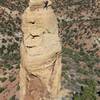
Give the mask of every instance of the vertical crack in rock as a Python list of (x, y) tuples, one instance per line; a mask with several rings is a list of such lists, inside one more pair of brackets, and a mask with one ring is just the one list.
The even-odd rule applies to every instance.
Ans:
[(32, 75), (28, 75), (27, 83), (26, 90), (27, 90), (26, 93), (25, 100), (38, 100), (43, 97), (45, 96), (46, 98), (47, 92), (46, 93), (47, 90), (45, 86), (45, 84), (43, 84), (41, 80), (40, 81), (40, 77), (39, 79), (38, 77), (31, 74)]

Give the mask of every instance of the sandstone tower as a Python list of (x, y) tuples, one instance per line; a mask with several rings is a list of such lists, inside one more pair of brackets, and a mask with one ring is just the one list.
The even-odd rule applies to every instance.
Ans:
[(46, 1), (42, 0), (30, 0), (29, 2), (29, 6), (24, 12), (22, 16), (22, 28), (21, 26), (23, 33), (23, 41), (22, 41), (20, 50), (21, 54), (20, 76), (20, 100), (57, 100), (60, 89), (61, 75), (61, 46), (60, 39), (58, 35), (58, 25), (57, 20), (52, 8), (51, 7), (51, 2), (50, 0)]

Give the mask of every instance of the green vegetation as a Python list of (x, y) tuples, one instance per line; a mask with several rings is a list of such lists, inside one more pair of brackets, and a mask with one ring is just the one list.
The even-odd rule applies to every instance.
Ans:
[(16, 99), (16, 95), (14, 95), (8, 100), (16, 100), (15, 97)]
[(12, 76), (9, 76), (9, 81), (12, 82), (16, 80), (16, 77)]
[[(93, 80), (92, 76), (95, 74), (94, 65), (100, 61), (99, 58), (96, 57), (96, 56), (85, 53), (82, 49), (80, 52), (76, 51), (72, 50), (74, 49), (67, 48), (63, 48), (63, 57), (66, 57), (66, 55), (73, 59), (78, 65), (77, 67), (77, 71), (76, 71), (80, 76), (81, 77), (76, 80), (82, 87), (81, 92), (75, 94), (74, 96), (74, 100), (96, 100), (96, 83), (94, 78)], [(63, 76), (68, 80), (66, 73), (66, 72), (67, 71), (63, 72)], [(81, 67), (79, 61), (80, 63), (80, 61), (84, 63), (84, 67)], [(64, 58), (62, 62), (65, 64), (66, 64), (66, 62)], [(96, 72), (99, 76), (99, 71), (96, 70)], [(75, 81), (72, 82), (75, 83)]]
[(4, 66), (6, 68), (9, 70), (11, 70), (13, 68), (12, 65), (8, 64), (5, 63)]
[(19, 91), (20, 89), (20, 87), (18, 83), (16, 90)]
[(0, 4), (4, 4), (6, 1), (7, 0), (0, 0)]
[(89, 75), (90, 73), (89, 69), (85, 68), (79, 68), (78, 67), (77, 72), (85, 75)]
[(8, 79), (5, 77), (1, 78), (0, 79), (1, 82), (4, 82)]
[(95, 72), (98, 77), (100, 77), (100, 69), (95, 69)]
[(16, 67), (16, 69), (19, 69), (20, 68), (20, 64), (17, 64)]
[(78, 63), (80, 61), (82, 61), (86, 63), (89, 67), (93, 67), (96, 62), (97, 64), (100, 60), (100, 59), (92, 55), (88, 55), (87, 53), (80, 51), (82, 52), (77, 52), (69, 48), (63, 48), (63, 56), (67, 54), (67, 55), (73, 59), (74, 61)]
[(80, 94), (75, 94), (74, 96), (74, 100), (96, 100), (96, 84), (94, 80), (89, 80), (87, 81), (86, 82), (87, 86), (86, 87), (82, 87), (82, 90)]
[(6, 89), (4, 87), (0, 87), (0, 93), (1, 93)]
[[(9, 14), (5, 11), (4, 10), (4, 14), (0, 17), (1, 22), (0, 23), (0, 34), (5, 38), (2, 38), (2, 44), (0, 48), (0, 58), (4, 61), (3, 65), (4, 63), (4, 67), (10, 70), (13, 68), (12, 65), (17, 64), (19, 64), (20, 57), (19, 50), (19, 45), (18, 41), (19, 43), (20, 41), (19, 37), (17, 37), (16, 38), (15, 33), (18, 33), (20, 30), (20, 25), (21, 21), (19, 16), (18, 18), (16, 15), (16, 19), (14, 18)], [(11, 1), (10, 3), (9, 0), (6, 2), (4, 2), (5, 0), (0, 0), (0, 1), (5, 3), (4, 6), (8, 6), (5, 4), (8, 4), (7, 2), (10, 4), (13, 5)], [(18, 1), (15, 0), (14, 3), (16, 4), (17, 1), (20, 2), (20, 0), (19, 1), (17, 0)], [(9, 37), (7, 38), (4, 37)], [(1, 3), (0, 4), (2, 5)]]
[(0, 48), (0, 56), (2, 56), (2, 54), (3, 54), (5, 49), (6, 49), (5, 45), (1, 45), (3, 46)]
[(28, 0), (21, 0), (23, 1), (19, 0), (13, 0), (9, 2), (9, 0), (0, 0), (0, 5), (1, 5), (8, 8), (13, 11), (16, 10), (20, 11), (21, 12), (25, 11), (24, 10), (28, 5)]

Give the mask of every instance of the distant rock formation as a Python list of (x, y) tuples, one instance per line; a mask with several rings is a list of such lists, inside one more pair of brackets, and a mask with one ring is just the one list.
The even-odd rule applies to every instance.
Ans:
[(51, 5), (51, 1), (48, 0), (48, 2), (43, 0), (30, 0), (29, 5), (29, 6), (24, 12), (22, 16), (22, 28), (21, 26), (23, 33), (23, 41), (22, 41), (20, 50), (21, 54), (21, 58), (20, 75), (20, 100), (58, 100), (58, 95), (60, 91), (61, 73), (61, 46), (60, 39), (58, 35), (58, 23), (55, 15), (50, 5)]

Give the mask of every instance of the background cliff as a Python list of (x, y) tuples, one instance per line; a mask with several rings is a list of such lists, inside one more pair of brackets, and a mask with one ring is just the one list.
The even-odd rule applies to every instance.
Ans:
[[(54, 0), (52, 5), (56, 14), (58, 18), (59, 24), (59, 36), (61, 37), (63, 49), (62, 54), (63, 56), (62, 61), (63, 65), (62, 80), (62, 86), (67, 89), (71, 91), (70, 95), (65, 98), (64, 99), (68, 98), (76, 100), (99, 100), (100, 98), (100, 1), (98, 0)], [(20, 59), (20, 55), (19, 51), (20, 43), (22, 37), (22, 33), (20, 28), (21, 22), (21, 18), (20, 20), (21, 15), (25, 9), (28, 5), (28, 0), (0, 0), (0, 96), (1, 100), (17, 100), (18, 98), (18, 92), (19, 88), (18, 81), (18, 76)]]

